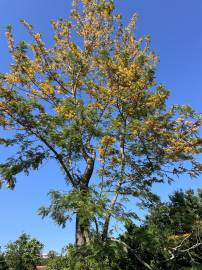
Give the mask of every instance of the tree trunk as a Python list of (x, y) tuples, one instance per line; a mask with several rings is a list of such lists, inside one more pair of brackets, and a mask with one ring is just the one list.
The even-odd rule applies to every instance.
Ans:
[[(76, 247), (81, 247), (87, 244), (89, 244), (90, 241), (89, 236), (89, 220), (86, 219), (77, 213), (76, 218)], [(89, 190), (89, 189), (88, 185), (92, 175), (94, 167), (95, 157), (95, 151), (92, 156), (93, 157), (90, 157), (84, 152), (85, 156), (87, 155), (86, 160), (87, 163), (85, 171), (83, 176), (80, 180), (79, 183), (79, 187), (82, 192), (83, 190), (83, 194), (87, 194)]]
[(88, 221), (84, 221), (82, 217), (78, 216), (80, 215), (78, 213), (76, 216), (76, 247), (79, 254), (78, 260), (81, 260), (82, 266), (83, 267), (79, 270), (89, 270), (89, 268), (87, 265), (86, 258), (88, 255), (86, 252), (85, 245), (86, 247), (89, 243), (90, 242), (89, 237), (89, 223)]
[(78, 213), (76, 216), (76, 247), (79, 248), (88, 244), (89, 244), (89, 226), (88, 221), (85, 221), (83, 222), (82, 218), (81, 218)]

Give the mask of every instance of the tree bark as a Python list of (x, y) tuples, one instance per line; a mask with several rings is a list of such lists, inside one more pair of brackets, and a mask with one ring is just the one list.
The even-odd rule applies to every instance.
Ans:
[[(89, 238), (89, 220), (86, 220), (85, 217), (83, 217), (77, 213), (76, 218), (76, 247), (81, 247), (87, 244), (89, 244), (90, 239)], [(85, 155), (87, 164), (83, 177), (80, 179), (79, 184), (80, 190), (87, 194), (89, 190), (89, 188), (88, 186), (94, 169), (95, 155), (95, 151), (92, 156), (92, 157), (87, 156), (86, 152)]]
[(76, 247), (79, 248), (88, 244), (89, 244), (90, 239), (89, 238), (89, 222), (87, 221), (83, 221), (83, 218), (80, 217), (78, 213), (76, 216)]
[[(89, 270), (89, 267), (87, 266), (86, 257), (87, 255), (85, 247), (90, 244), (89, 229), (89, 220), (84, 217), (79, 213), (77, 213), (76, 216), (76, 231), (75, 242), (78, 253), (79, 252), (82, 265), (82, 266), (81, 270)], [(85, 191), (89, 190), (88, 189), (88, 187), (86, 187)]]

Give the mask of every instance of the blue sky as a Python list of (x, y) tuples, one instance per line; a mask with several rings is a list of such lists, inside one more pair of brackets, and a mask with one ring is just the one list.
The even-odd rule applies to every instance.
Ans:
[[(197, 111), (201, 111), (202, 101), (202, 0), (196, 0), (115, 0), (117, 10), (123, 14), (126, 23), (135, 11), (139, 14), (137, 30), (137, 35), (146, 34), (150, 34), (152, 39), (152, 47), (160, 57), (160, 62), (157, 68), (157, 75), (158, 81), (166, 85), (171, 92), (169, 103), (188, 104), (193, 106)], [(74, 241), (74, 224), (69, 225), (66, 229), (61, 229), (50, 220), (47, 219), (43, 220), (35, 213), (40, 206), (48, 203), (48, 199), (46, 195), (49, 189), (64, 189), (64, 184), (63, 177), (55, 164), (52, 162), (44, 164), (39, 171), (31, 173), (28, 177), (23, 175), (19, 175), (17, 185), (15, 190), (11, 191), (4, 189), (0, 190), (0, 246), (4, 246), (9, 241), (15, 240), (21, 232), (26, 232), (42, 241), (45, 245), (45, 250), (55, 249), (59, 251), (66, 243)], [(18, 40), (27, 38), (27, 34), (18, 21), (22, 18), (28, 20), (39, 31), (43, 33), (46, 41), (49, 42), (52, 33), (50, 24), (50, 20), (62, 17), (66, 17), (70, 8), (71, 0), (0, 0), (0, 72), (7, 71), (10, 59), (8, 52), (4, 33), (6, 25), (13, 24), (16, 38)], [(178, 188), (196, 188), (202, 186), (200, 179), (191, 180), (186, 177), (179, 180), (171, 186), (166, 186), (158, 185), (154, 187), (155, 191), (164, 198), (172, 191)], [(0, 157), (1, 161), (6, 153), (1, 148)]]

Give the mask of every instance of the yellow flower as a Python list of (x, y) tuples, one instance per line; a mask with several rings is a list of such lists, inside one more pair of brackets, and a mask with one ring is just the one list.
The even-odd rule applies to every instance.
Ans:
[(54, 93), (54, 89), (52, 85), (47, 81), (45, 81), (40, 84), (41, 90), (43, 93), (47, 95), (52, 94)]
[(87, 5), (92, 1), (90, 0), (83, 0), (83, 4), (86, 5)]
[(70, 111), (71, 112), (64, 113), (64, 117), (69, 120), (75, 120), (77, 117), (75, 113)]
[(61, 113), (63, 110), (62, 106), (57, 106), (57, 108), (56, 106), (54, 110), (58, 113)]
[(5, 76), (5, 80), (10, 83), (20, 83), (21, 81), (20, 77), (14, 74), (8, 74)]
[(37, 41), (40, 41), (41, 39), (41, 34), (39, 33), (35, 33), (34, 36)]
[(101, 144), (104, 145), (111, 145), (112, 144), (117, 140), (111, 136), (105, 135), (107, 136), (104, 136), (101, 140)]
[(104, 149), (100, 147), (99, 149), (99, 153), (101, 157), (104, 157), (105, 155), (105, 151), (106, 153), (105, 149)]

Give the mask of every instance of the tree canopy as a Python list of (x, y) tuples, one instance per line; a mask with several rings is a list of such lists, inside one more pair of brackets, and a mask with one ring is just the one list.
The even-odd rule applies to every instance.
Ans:
[(6, 147), (17, 147), (17, 152), (0, 165), (1, 183), (6, 183), (10, 188), (14, 188), (17, 175), (22, 172), (28, 174), (30, 170), (39, 168), (43, 161), (53, 159), (59, 164), (68, 187), (66, 192), (53, 191), (49, 192), (51, 199), (50, 206), (41, 208), (39, 213), (45, 216), (50, 215), (59, 225), (64, 225), (76, 215), (76, 245), (80, 247), (96, 239), (104, 244), (111, 236), (111, 219), (115, 218), (124, 223), (136, 217), (136, 212), (126, 210), (126, 201), (133, 197), (138, 198), (144, 206), (150, 206), (158, 197), (150, 191), (153, 183), (172, 182), (176, 176), (187, 173), (192, 177), (199, 176), (202, 167), (196, 156), (202, 151), (199, 130), (201, 123), (201, 114), (197, 114), (189, 105), (167, 107), (169, 92), (163, 85), (158, 83), (155, 77), (155, 71), (158, 58), (150, 48), (150, 40), (148, 36), (137, 37), (135, 33), (137, 16), (133, 16), (128, 25), (123, 24), (121, 15), (116, 14), (113, 1), (101, 0), (87, 0), (79, 1), (73, 0), (70, 18), (52, 21), (54, 32), (54, 43), (52, 47), (46, 47), (41, 33), (35, 32), (33, 26), (24, 20), (22, 22), (32, 38), (33, 42), (22, 41), (16, 44), (13, 35), (12, 27), (8, 26), (6, 34), (13, 61), (9, 73), (1, 74), (0, 83), (0, 125), (4, 131), (0, 143)]
[(139, 259), (139, 262), (134, 254), (137, 254), (142, 261), (146, 262), (151, 269), (193, 269), (190, 267), (200, 267), (202, 263), (201, 253), (202, 251), (202, 213), (201, 209), (202, 203), (202, 194), (200, 189), (196, 194), (192, 189), (185, 192), (180, 190), (173, 193), (169, 198), (169, 202), (160, 202), (152, 207), (142, 224), (140, 226), (130, 223), (126, 226), (126, 232), (119, 238), (129, 246), (127, 256), (118, 258), (120, 269), (146, 269)]
[(19, 270), (35, 270), (36, 266), (41, 263), (41, 259), (43, 244), (39, 242), (39, 241), (35, 239), (31, 239), (29, 235), (23, 233), (17, 240), (8, 244), (6, 248), (5, 255), (5, 260), (8, 267), (8, 269)]

